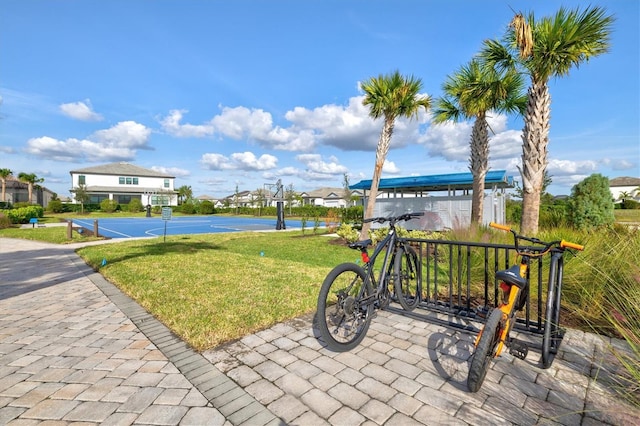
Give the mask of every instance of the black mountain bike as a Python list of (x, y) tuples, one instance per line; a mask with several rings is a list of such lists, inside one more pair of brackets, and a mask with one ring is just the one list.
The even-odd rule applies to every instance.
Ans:
[[(372, 243), (372, 239), (351, 243), (349, 247), (360, 251), (363, 265), (352, 263), (344, 263), (337, 266), (329, 273), (322, 284), (317, 303), (317, 316), (319, 332), (327, 346), (334, 351), (341, 352), (351, 350), (363, 340), (367, 332), (375, 309), (385, 309), (393, 298), (406, 310), (412, 310), (420, 303), (422, 290), (421, 265), (418, 255), (405, 239), (398, 237), (396, 230), (396, 224), (401, 221), (408, 221), (425, 213), (408, 213), (395, 217), (380, 217), (365, 219), (364, 222), (389, 223), (389, 231), (386, 237), (377, 244), (372, 255), (368, 255), (368, 248)], [(381, 268), (374, 268), (376, 258), (384, 251), (384, 258)]]

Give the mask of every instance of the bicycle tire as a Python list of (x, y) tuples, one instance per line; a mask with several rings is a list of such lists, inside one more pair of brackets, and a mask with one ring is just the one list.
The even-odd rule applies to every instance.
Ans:
[(558, 350), (558, 342), (560, 334), (560, 296), (562, 275), (561, 268), (561, 260), (552, 260), (549, 273), (549, 286), (545, 317), (545, 321), (542, 345), (542, 366), (545, 370), (550, 367), (553, 361), (554, 357)]
[(481, 332), (481, 335), (473, 355), (470, 364), (467, 382), (468, 389), (472, 392), (477, 392), (480, 388), (486, 376), (490, 361), (494, 357), (502, 332), (502, 325), (503, 312), (496, 308), (491, 313), (486, 323)]
[(359, 301), (372, 294), (371, 285), (364, 269), (354, 263), (345, 263), (337, 266), (327, 275), (321, 287), (318, 298), (316, 316), (319, 333), (328, 348), (337, 352), (349, 351), (358, 345), (365, 337), (369, 327), (374, 306), (370, 303), (361, 307)]
[(394, 272), (394, 290), (399, 303), (407, 311), (412, 311), (417, 307), (421, 300), (421, 286), (420, 263), (417, 255), (411, 247), (399, 247), (396, 253), (393, 272)]

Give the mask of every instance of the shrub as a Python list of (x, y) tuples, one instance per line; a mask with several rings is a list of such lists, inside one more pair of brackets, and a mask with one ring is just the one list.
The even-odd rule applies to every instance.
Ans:
[(585, 229), (613, 224), (615, 220), (613, 211), (614, 207), (609, 187), (609, 179), (599, 174), (593, 174), (576, 185), (572, 188), (572, 193), (570, 202), (571, 218), (572, 223), (576, 228)]
[(181, 212), (185, 214), (195, 214), (196, 212), (196, 207), (193, 203), (189, 202), (185, 203), (184, 202), (181, 206)]
[(640, 209), (640, 202), (630, 199), (625, 199), (622, 203), (622, 209)]
[(5, 215), (4, 213), (0, 213), (0, 229), (3, 229), (11, 227), (12, 224), (10, 218)]
[(105, 199), (100, 203), (100, 210), (103, 212), (107, 213), (111, 213), (115, 212), (118, 208), (118, 204), (115, 200)]
[(28, 223), (31, 218), (42, 218), (44, 215), (44, 210), (41, 206), (33, 205), (27, 205), (29, 206), (8, 210), (7, 209), (6, 213), (12, 224), (23, 224)]
[(213, 214), (215, 213), (215, 209), (214, 205), (211, 201), (205, 200), (201, 202), (200, 202), (198, 206), (198, 212), (201, 214)]
[(61, 213), (65, 210), (64, 209), (63, 203), (59, 200), (51, 200), (46, 208), (50, 211), (54, 213)]
[(132, 199), (128, 205), (128, 211), (132, 213), (136, 213), (141, 212), (144, 210), (144, 206), (142, 205), (142, 201), (139, 199), (136, 198)]
[(359, 237), (359, 231), (353, 228), (353, 226), (349, 224), (343, 223), (338, 228), (336, 232), (338, 236), (345, 240), (346, 242), (350, 243), (358, 241)]

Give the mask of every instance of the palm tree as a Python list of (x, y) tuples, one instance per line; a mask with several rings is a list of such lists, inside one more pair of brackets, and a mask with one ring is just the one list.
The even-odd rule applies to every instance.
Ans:
[(528, 74), (531, 80), (531, 85), (528, 90), (528, 103), (524, 118), (522, 166), (520, 170), (523, 183), (523, 211), (520, 230), (525, 234), (537, 234), (540, 203), (544, 174), (547, 164), (547, 146), (549, 142), (550, 114), (551, 101), (548, 84), (550, 78), (567, 76), (570, 70), (593, 57), (609, 52), (611, 28), (614, 18), (599, 7), (588, 7), (585, 11), (561, 9), (552, 17), (546, 17), (536, 21), (532, 12), (526, 19), (522, 14), (517, 14), (512, 21), (503, 42), (486, 40), (482, 55), (488, 62), (505, 67), (517, 67)]
[(489, 147), (489, 141), (487, 117), (490, 111), (524, 114), (527, 98), (524, 92), (524, 83), (521, 75), (513, 70), (499, 73), (492, 67), (473, 59), (470, 63), (461, 67), (457, 72), (450, 76), (443, 85), (444, 96), (436, 101), (436, 109), (434, 113), (434, 123), (442, 123), (448, 121), (458, 121), (462, 119), (475, 119), (470, 140), (470, 151), (469, 168), (473, 176), (471, 223), (482, 223), (483, 217), (483, 207), (485, 184), (485, 178), (488, 171)]
[(12, 176), (13, 172), (9, 169), (7, 168), (3, 168), (1, 169), (0, 170), (0, 179), (2, 188), (1, 189), (1, 197), (2, 195), (1, 201), (4, 202), (6, 201), (6, 179)]
[[(422, 85), (421, 80), (412, 76), (405, 77), (396, 71), (390, 74), (370, 78), (360, 86), (366, 94), (362, 104), (370, 107), (369, 116), (375, 119), (384, 117), (384, 122), (377, 146), (375, 164), (369, 196), (364, 218), (372, 217), (378, 190), (382, 168), (388, 152), (396, 118), (401, 117), (413, 118), (417, 116), (420, 108), (430, 109), (432, 99), (428, 96), (419, 96)], [(370, 224), (364, 223), (360, 235), (361, 239), (367, 238)]]
[(180, 202), (180, 204), (186, 200), (190, 200), (193, 196), (193, 192), (191, 186), (185, 185), (182, 186), (177, 189), (178, 193), (178, 195)]
[(32, 199), (34, 186), (40, 183), (44, 182), (44, 178), (39, 178), (33, 173), (29, 174), (24, 172), (18, 174), (18, 178), (20, 181), (28, 184), (28, 201), (31, 205)]

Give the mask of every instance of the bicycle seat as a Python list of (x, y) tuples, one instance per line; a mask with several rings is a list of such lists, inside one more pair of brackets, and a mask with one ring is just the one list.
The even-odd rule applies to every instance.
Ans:
[(513, 284), (520, 288), (522, 288), (526, 285), (527, 281), (526, 279), (520, 276), (520, 265), (514, 265), (508, 269), (499, 271), (496, 274), (496, 278), (509, 284)]
[(349, 244), (349, 248), (361, 250), (365, 250), (368, 246), (372, 244), (372, 240), (371, 239), (367, 239), (365, 240), (359, 241), (352, 243)]

